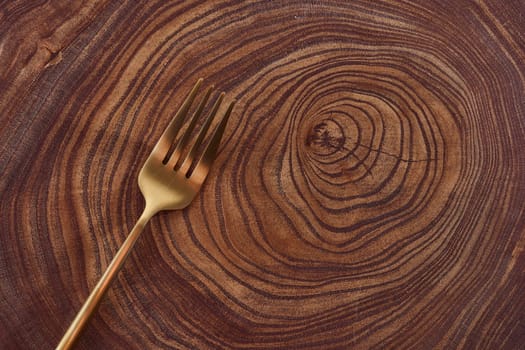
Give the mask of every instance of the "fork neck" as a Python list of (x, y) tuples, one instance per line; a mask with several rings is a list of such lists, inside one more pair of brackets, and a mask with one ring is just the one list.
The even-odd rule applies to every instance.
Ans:
[(151, 218), (152, 217), (160, 211), (147, 203), (141, 215), (138, 220), (138, 223), (140, 223), (143, 225), (145, 225)]

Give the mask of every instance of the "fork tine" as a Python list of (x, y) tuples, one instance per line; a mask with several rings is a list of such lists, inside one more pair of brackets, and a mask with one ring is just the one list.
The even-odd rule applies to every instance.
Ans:
[(217, 112), (224, 97), (225, 93), (223, 91), (217, 99), (200, 132), (198, 136), (185, 159), (180, 168), (175, 170), (181, 171), (185, 175), (192, 163), (196, 153), (212, 122)]
[(200, 78), (195, 85), (173, 118), (170, 122), (152, 151), (152, 155), (158, 156), (163, 162), (167, 161), (165, 158), (174, 139), (179, 131), (189, 109), (204, 79)]
[(212, 138), (206, 147), (201, 157), (193, 170), (188, 176), (196, 180), (197, 183), (202, 183), (206, 177), (215, 158), (227, 123), (236, 102), (234, 99), (230, 104), (227, 110), (223, 116), (212, 137)]
[(214, 86), (210, 86), (207, 90), (204, 96), (201, 100), (196, 110), (193, 114), (191, 118), (190, 123), (187, 128), (183, 135), (179, 140), (174, 150), (167, 163), (167, 166), (174, 169), (176, 164), (179, 159), (183, 149), (187, 146), (189, 138), (199, 119), (210, 96)]

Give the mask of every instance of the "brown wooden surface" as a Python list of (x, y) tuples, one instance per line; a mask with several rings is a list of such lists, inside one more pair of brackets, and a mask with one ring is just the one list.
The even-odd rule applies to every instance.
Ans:
[(454, 348), (519, 349), (525, 338), (525, 15), (525, 4), (522, 0), (444, 1), (74, 1), (0, 1), (0, 349), (53, 349), (140, 213), (144, 204), (135, 179), (144, 160), (191, 85), (201, 76), (239, 100), (212, 174), (197, 199), (185, 211), (164, 213), (154, 218), (78, 344), (78, 349), (202, 349), (233, 348), (282, 349)]

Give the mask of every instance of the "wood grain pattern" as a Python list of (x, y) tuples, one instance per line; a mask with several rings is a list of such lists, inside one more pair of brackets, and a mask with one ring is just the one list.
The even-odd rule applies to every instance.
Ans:
[(0, 282), (0, 348), (46, 349), (54, 347), (140, 213), (143, 203), (136, 181), (140, 167), (171, 116), (197, 78), (202, 76), (239, 101), (226, 133), (220, 155), (201, 194), (187, 210), (163, 214), (153, 219), (78, 345), (78, 349), (233, 349), (371, 349), (449, 349), (454, 348), (519, 349), (525, 338), (525, 154), (525, 5), (521, 0), (440, 1), (119, 1), (0, 1)]

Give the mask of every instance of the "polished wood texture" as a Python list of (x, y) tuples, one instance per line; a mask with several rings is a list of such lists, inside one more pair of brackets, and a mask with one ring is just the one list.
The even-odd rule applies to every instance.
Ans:
[(163, 213), (153, 219), (77, 345), (79, 349), (204, 349), (233, 348), (282, 349), (455, 348), (519, 349), (525, 337), (525, 5), (522, 0), (438, 1), (0, 1), (0, 349), (53, 349), (139, 215), (144, 204), (137, 185), (137, 174), (156, 140), (194, 82), (201, 76), (239, 100), (211, 175), (198, 197), (186, 211)]

